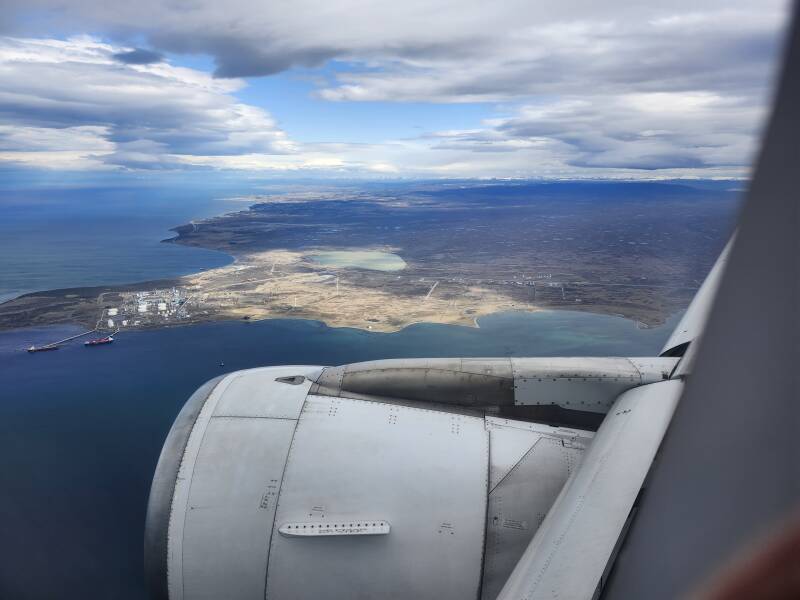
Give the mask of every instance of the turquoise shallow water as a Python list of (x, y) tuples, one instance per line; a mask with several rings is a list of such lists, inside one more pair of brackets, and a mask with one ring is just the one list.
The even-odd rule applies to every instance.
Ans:
[(392, 334), (330, 328), (316, 321), (275, 320), (252, 323), (229, 322), (120, 334), (113, 345), (86, 349), (77, 341), (54, 352), (28, 355), (21, 348), (62, 338), (79, 331), (74, 327), (48, 327), (0, 333), (0, 490), (0, 520), (4, 524), (0, 544), (0, 598), (145, 598), (142, 573), (142, 538), (146, 503), (151, 477), (165, 436), (184, 401), (203, 382), (226, 371), (272, 364), (336, 364), (381, 358), (435, 356), (651, 355), (657, 353), (678, 319), (656, 329), (637, 329), (631, 320), (580, 312), (548, 311), (536, 313), (505, 313), (482, 318), (479, 329), (421, 323)]
[(396, 271), (404, 269), (406, 265), (405, 261), (399, 256), (395, 254), (377, 251), (324, 251), (309, 255), (310, 259), (323, 266), (334, 267), (352, 267), (372, 270), (387, 271)]

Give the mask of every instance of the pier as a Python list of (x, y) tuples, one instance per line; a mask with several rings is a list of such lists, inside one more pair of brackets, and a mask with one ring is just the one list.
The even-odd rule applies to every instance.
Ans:
[(99, 330), (96, 328), (57, 341), (40, 346), (36, 346), (32, 345), (27, 351), (35, 351), (41, 349), (55, 348), (65, 343), (70, 341), (90, 334)]

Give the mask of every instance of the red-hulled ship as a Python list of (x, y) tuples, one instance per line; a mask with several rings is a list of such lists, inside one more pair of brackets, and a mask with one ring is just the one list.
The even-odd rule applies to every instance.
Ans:
[(86, 346), (95, 346), (109, 344), (113, 342), (114, 338), (110, 336), (89, 340), (83, 343)]

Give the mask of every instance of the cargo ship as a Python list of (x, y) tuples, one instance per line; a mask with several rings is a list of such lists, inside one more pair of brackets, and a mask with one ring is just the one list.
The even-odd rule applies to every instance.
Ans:
[(33, 345), (27, 349), (27, 352), (31, 353), (56, 350), (59, 349), (59, 345), (48, 345), (37, 347)]
[(109, 344), (113, 342), (114, 338), (111, 336), (104, 337), (90, 340), (84, 342), (84, 346), (95, 346)]

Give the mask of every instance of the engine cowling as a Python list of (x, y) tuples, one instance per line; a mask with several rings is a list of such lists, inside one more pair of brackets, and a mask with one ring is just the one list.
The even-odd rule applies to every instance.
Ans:
[(189, 599), (379, 598), (494, 599), (579, 460), (592, 432), (502, 418), (469, 408), (389, 398), (325, 395), (316, 381), (323, 380), (321, 366), (265, 367), (233, 373), (208, 382), (187, 401), (165, 443), (151, 489), (145, 538), (145, 560), (149, 587), (154, 598)]

